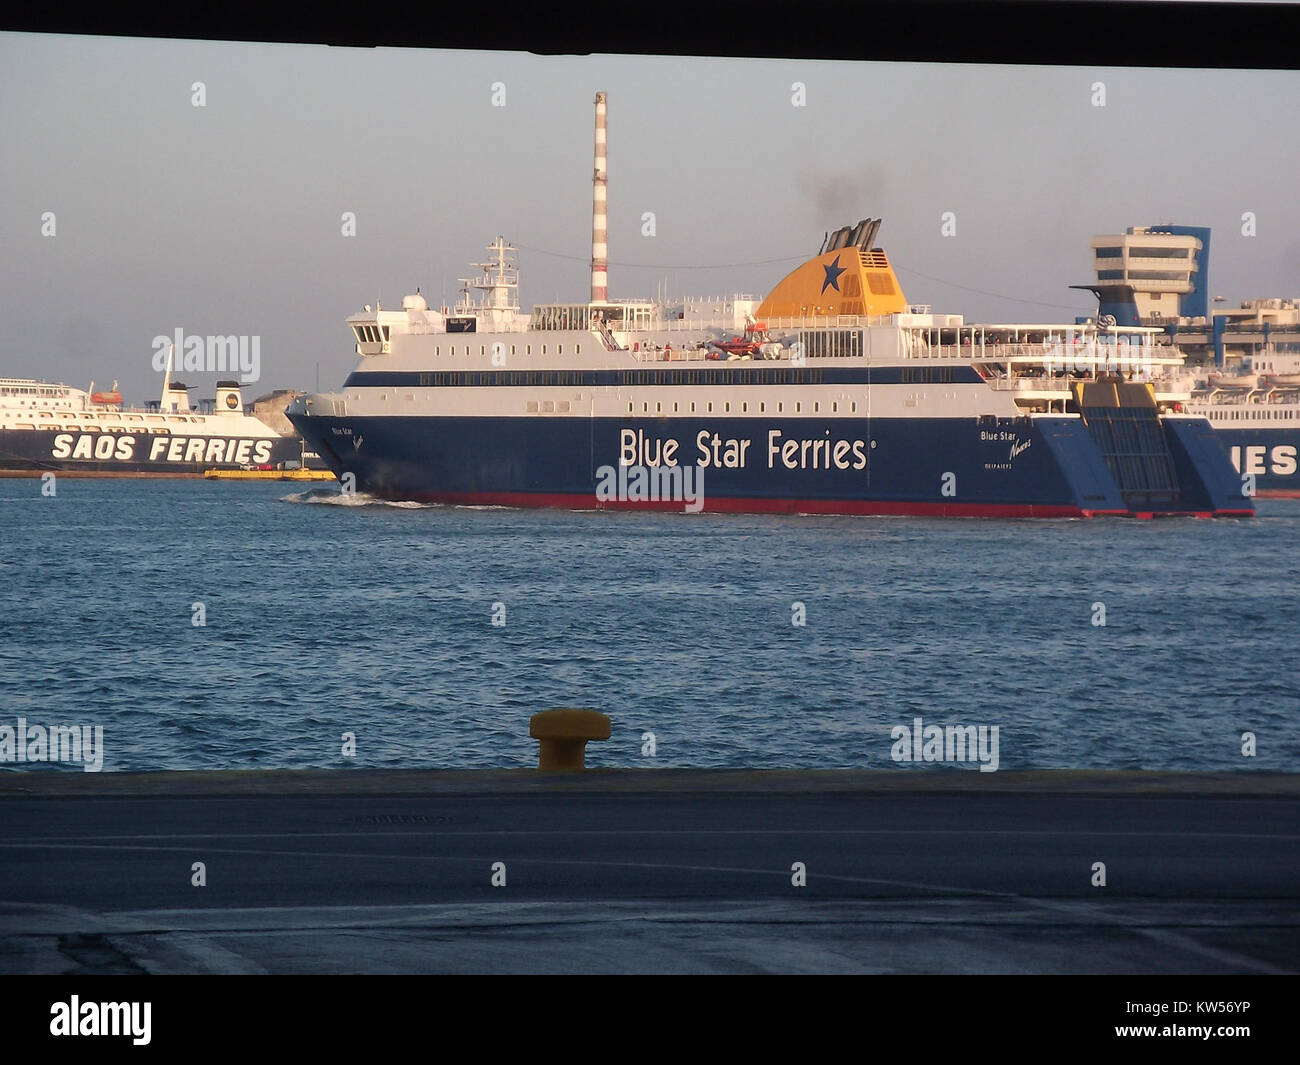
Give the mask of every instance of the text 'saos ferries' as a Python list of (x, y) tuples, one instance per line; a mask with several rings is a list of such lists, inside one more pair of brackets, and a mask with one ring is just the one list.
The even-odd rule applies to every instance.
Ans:
[(143, 474), (173, 476), (201, 476), (206, 470), (297, 465), (302, 459), (302, 445), (296, 437), (282, 434), (245, 412), (238, 381), (218, 380), (212, 410), (200, 410), (191, 405), (187, 386), (173, 379), (168, 358), (160, 400), (138, 409), (125, 405), (118, 389), (96, 392), (48, 382), (24, 379), (0, 378), (0, 474), (33, 476), (45, 473), (88, 475)]
[(607, 290), (605, 93), (597, 94), (590, 298), (520, 311), (514, 249), (498, 237), (454, 308), (432, 309), (417, 291), (396, 311), (377, 307), (348, 318), (361, 361), (337, 392), (297, 397), (286, 411), (293, 424), (338, 476), (352, 475), (356, 489), (384, 499), (530, 506), (683, 508), (679, 496), (655, 488), (690, 483), (703, 510), (964, 516), (1253, 515), (1252, 486), (1234, 467), (1205, 419), (1182, 411), (1178, 396), (1164, 388), (1182, 357), (1153, 343), (1154, 329), (1097, 323), (978, 325), (907, 303), (885, 252), (876, 243), (881, 220), (868, 218), (827, 235), (818, 252), (779, 281), (765, 298), (659, 300), (610, 299)]

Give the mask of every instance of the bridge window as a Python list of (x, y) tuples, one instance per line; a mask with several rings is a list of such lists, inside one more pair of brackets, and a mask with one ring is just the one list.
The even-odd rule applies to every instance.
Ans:
[(1189, 258), (1190, 249), (1183, 247), (1139, 247), (1133, 246), (1130, 250), (1130, 257), (1157, 258)]
[(1179, 281), (1188, 279), (1188, 271), (1144, 270), (1129, 270), (1129, 279), (1146, 280), (1162, 280)]

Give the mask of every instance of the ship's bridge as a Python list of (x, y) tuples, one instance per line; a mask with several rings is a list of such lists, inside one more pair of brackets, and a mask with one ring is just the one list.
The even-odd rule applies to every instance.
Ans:
[(408, 315), (406, 311), (397, 312), (384, 310), (377, 304), (374, 310), (368, 304), (363, 311), (348, 317), (346, 321), (357, 340), (357, 355), (366, 356), (390, 353), (392, 335), (395, 326), (405, 325)]
[[(0, 378), (0, 407), (19, 407), (26, 406), (62, 409), (74, 406), (71, 399), (72, 390), (65, 386), (27, 379), (16, 379)], [(84, 393), (77, 393), (83, 399), (78, 409), (84, 406)]]

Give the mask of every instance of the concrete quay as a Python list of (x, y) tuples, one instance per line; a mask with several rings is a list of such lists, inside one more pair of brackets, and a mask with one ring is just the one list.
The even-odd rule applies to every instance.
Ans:
[(168, 973), (1293, 973), (1300, 970), (1300, 774), (1230, 773), (710, 770), (647, 769), (551, 774), (534, 771), (313, 770), (101, 774), (47, 770), (0, 772), (0, 973)]

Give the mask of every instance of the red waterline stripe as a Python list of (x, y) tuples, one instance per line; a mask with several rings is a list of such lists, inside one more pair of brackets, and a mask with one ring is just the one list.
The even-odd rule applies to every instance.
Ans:
[[(805, 500), (711, 497), (706, 499), (705, 510), (713, 512), (760, 513), (785, 513), (965, 517), (998, 517), (1069, 518), (1103, 516), (1129, 516), (1129, 512), (1120, 510), (1087, 510), (1065, 505), (943, 503), (900, 501)], [(686, 507), (682, 501), (614, 501), (600, 503), (590, 494), (486, 492), (482, 493), (398, 493), (392, 498), (429, 503), (461, 505), (488, 505), (537, 508), (681, 511)]]

